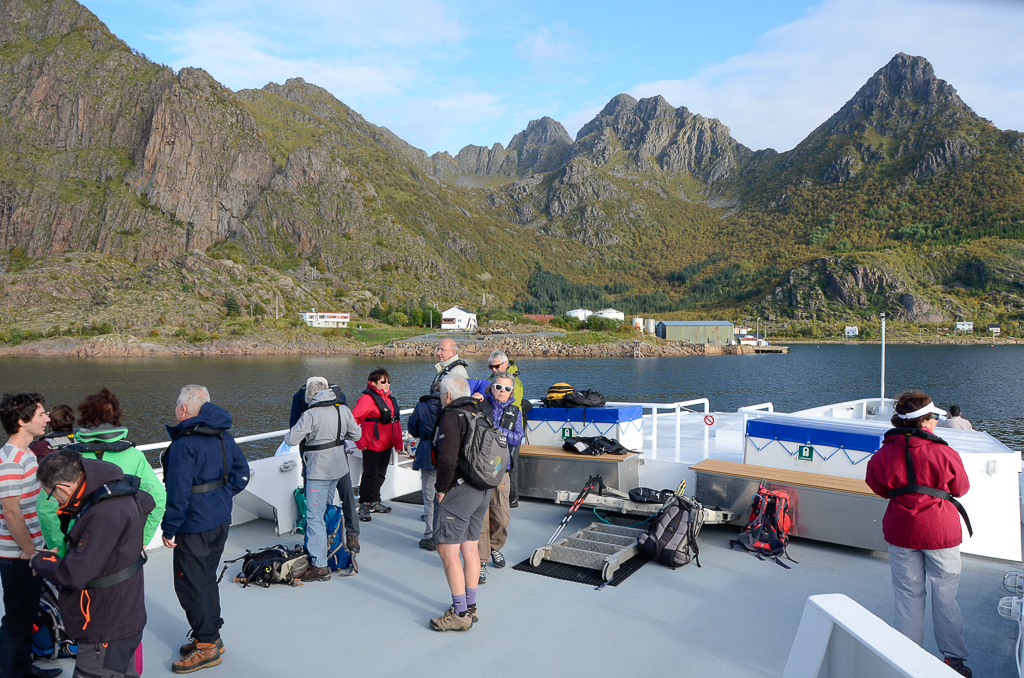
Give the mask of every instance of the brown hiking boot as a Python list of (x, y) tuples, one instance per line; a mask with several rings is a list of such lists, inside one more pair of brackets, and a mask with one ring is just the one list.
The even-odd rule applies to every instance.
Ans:
[(349, 552), (357, 555), (360, 551), (360, 547), (358, 538), (358, 534), (350, 533), (346, 535), (346, 547)]
[(331, 578), (331, 572), (329, 567), (324, 567), (310, 566), (299, 579), (301, 582), (310, 582), (329, 581)]
[(429, 624), (432, 629), (439, 632), (448, 631), (467, 631), (472, 627), (473, 623), (472, 615), (468, 613), (461, 617), (454, 612), (454, 607), (450, 607), (442, 616), (430, 620)]
[(194, 650), (180, 660), (173, 663), (171, 668), (174, 673), (190, 673), (201, 669), (218, 665), (221, 663), (221, 655), (215, 643), (203, 643), (197, 642)]
[[(194, 639), (189, 642), (181, 646), (179, 650), (181, 656), (186, 656), (195, 650), (196, 646), (196, 642)], [(221, 655), (225, 654), (225, 650), (222, 639), (218, 638), (215, 643), (218, 650)]]

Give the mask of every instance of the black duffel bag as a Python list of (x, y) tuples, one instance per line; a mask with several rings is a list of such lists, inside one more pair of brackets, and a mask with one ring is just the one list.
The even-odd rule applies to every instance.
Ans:
[(565, 396), (565, 406), (569, 408), (604, 407), (606, 403), (606, 398), (599, 392), (589, 389), (584, 391), (574, 391)]
[(625, 455), (631, 451), (616, 441), (603, 436), (587, 437), (579, 437), (568, 437), (563, 443), (563, 450), (585, 455), (596, 456), (607, 454)]

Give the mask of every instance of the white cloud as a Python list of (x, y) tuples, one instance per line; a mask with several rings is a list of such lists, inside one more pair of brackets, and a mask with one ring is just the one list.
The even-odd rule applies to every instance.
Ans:
[(586, 52), (578, 32), (563, 22), (556, 22), (549, 26), (542, 26), (530, 33), (513, 47), (513, 51), (520, 58), (530, 62), (535, 66), (558, 70), (560, 65), (571, 62), (578, 62), (585, 58)]
[(1020, 36), (1024, 34), (1024, 6), (1011, 2), (914, 0), (828, 0), (798, 20), (765, 34), (751, 51), (704, 68), (688, 79), (642, 83), (629, 92), (637, 98), (661, 94), (675, 106), (685, 105), (693, 112), (720, 119), (740, 142), (756, 149), (773, 147), (780, 151), (790, 149), (844, 104), (871, 75), (900, 51), (930, 59), (938, 77), (951, 83), (970, 107), (1002, 128), (1024, 129), (1024, 51), (1020, 47)]

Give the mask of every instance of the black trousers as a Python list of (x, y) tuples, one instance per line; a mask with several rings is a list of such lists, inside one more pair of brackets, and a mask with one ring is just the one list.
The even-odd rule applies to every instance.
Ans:
[(367, 503), (375, 503), (381, 501), (380, 489), (384, 482), (391, 457), (391, 450), (381, 451), (363, 450), (362, 455), (363, 467), (360, 488), (360, 502)]
[(348, 473), (340, 479), (337, 484), (337, 489), (339, 497), (342, 503), (342, 510), (344, 518), (344, 526), (346, 534), (359, 535), (359, 522), (356, 518), (356, 504), (352, 481), (352, 474)]
[(509, 502), (517, 502), (519, 498), (518, 484), (519, 478), (518, 479), (519, 472), (518, 463), (520, 446), (516, 446), (510, 453), (512, 461), (512, 467), (508, 474), (510, 483)]
[(173, 550), (174, 589), (192, 631), (192, 636), (197, 642), (214, 643), (220, 636), (220, 630), (223, 625), (217, 581), (217, 568), (220, 563), (228, 534), (229, 521), (206, 532), (187, 534), (178, 533), (175, 537), (176, 546)]
[(39, 606), (42, 580), (33, 574), (28, 560), (16, 558), (0, 558), (0, 582), (2, 580), (4, 613), (0, 623), (0, 677), (27, 675), (31, 665), (31, 640), (33, 623)]

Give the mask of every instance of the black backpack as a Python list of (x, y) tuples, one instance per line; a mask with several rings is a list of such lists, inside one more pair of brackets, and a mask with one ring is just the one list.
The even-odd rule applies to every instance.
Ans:
[(255, 552), (247, 550), (245, 555), (235, 559), (224, 561), (225, 565), (218, 580), (218, 584), (229, 564), (242, 560), (242, 570), (232, 581), (241, 584), (243, 588), (252, 585), (268, 588), (273, 584), (287, 584), (295, 587), (295, 582), (310, 566), (308, 554), (301, 545), (289, 550), (281, 544)]
[(584, 391), (574, 391), (565, 396), (565, 406), (571, 408), (604, 407), (606, 403), (606, 398), (599, 392), (589, 389)]
[(32, 629), (32, 653), (35, 658), (42, 659), (75, 658), (77, 653), (77, 644), (69, 638), (62, 619), (58, 602), (59, 594), (57, 589), (50, 581), (43, 580), (41, 596)]
[(457, 410), (458, 414), (466, 419), (468, 424), (458, 462), (458, 469), (470, 485), (482, 490), (493, 489), (501, 483), (509, 461), (509, 450), (504, 434), (493, 424), (490, 414), (475, 404), (472, 412)]
[(562, 448), (567, 451), (585, 455), (598, 456), (605, 454), (625, 455), (631, 452), (617, 441), (603, 436), (586, 437), (582, 436), (565, 438)]
[(697, 537), (704, 521), (704, 513), (702, 505), (693, 498), (682, 495), (672, 495), (660, 509), (648, 533), (638, 537), (638, 545), (641, 551), (661, 564), (674, 568), (688, 564), (692, 559), (700, 567)]

